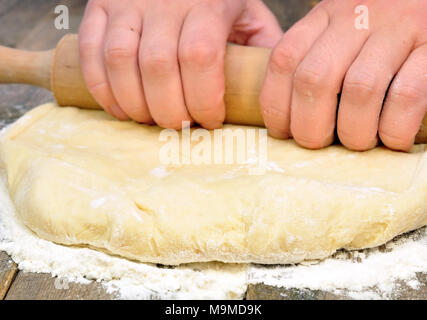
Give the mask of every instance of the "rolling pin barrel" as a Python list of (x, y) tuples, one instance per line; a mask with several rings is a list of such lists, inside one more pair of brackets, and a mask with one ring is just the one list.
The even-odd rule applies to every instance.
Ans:
[[(62, 106), (76, 106), (86, 108), (99, 109), (101, 108), (88, 91), (81, 70), (80, 65), (77, 34), (70, 34), (63, 37), (59, 42), (55, 50), (36, 52), (23, 51), (0, 46), (0, 83), (25, 83), (43, 87), (52, 91), (58, 104)], [(228, 45), (225, 60), (225, 68), (226, 88), (225, 92), (226, 118), (227, 123), (264, 126), (258, 98), (262, 85), (270, 54), (270, 49)], [(416, 143), (427, 143), (427, 113), (416, 138)]]
[[(225, 95), (226, 113), (226, 123), (253, 125), (258, 126), (264, 126), (263, 120), (260, 110), (258, 99), (269, 57), (270, 50), (262, 48), (251, 48), (229, 45), (227, 51), (225, 65), (226, 91)], [(88, 108), (100, 108), (87, 89), (80, 69), (78, 43), (77, 35), (66, 35), (58, 44), (56, 49), (52, 71), (52, 90), (59, 105), (67, 105), (80, 106)]]

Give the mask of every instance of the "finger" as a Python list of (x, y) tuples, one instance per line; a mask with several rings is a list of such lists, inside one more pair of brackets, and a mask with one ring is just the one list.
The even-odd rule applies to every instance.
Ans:
[(182, 29), (179, 47), (179, 58), (186, 104), (189, 112), (194, 120), (207, 129), (213, 129), (222, 126), (225, 116), (224, 94), (225, 90), (224, 65), (226, 42), (232, 26), (240, 11), (239, 5), (240, 1), (220, 2), (203, 2), (193, 8), (187, 16)]
[(107, 26), (107, 15), (104, 9), (96, 2), (89, 2), (86, 9), (79, 31), (79, 48), (81, 68), (87, 86), (89, 91), (96, 101), (109, 113), (118, 118), (123, 120), (127, 119), (126, 114), (118, 106), (108, 81), (107, 74), (104, 65), (104, 60), (103, 47), (105, 34)]
[(260, 97), (261, 109), (264, 121), (270, 135), (277, 138), (288, 138), (290, 135), (290, 108), (294, 74), (297, 67), (316, 40), (327, 27), (329, 22), (328, 14), (321, 7), (317, 7), (285, 33), (282, 39), (272, 52), (269, 62)]
[(337, 130), (340, 141), (349, 148), (355, 150), (367, 150), (375, 147), (378, 141), (377, 135), (378, 131), (379, 117), (386, 92), (393, 77), (397, 72), (409, 54), (412, 46), (412, 42), (406, 39), (406, 35), (393, 30), (388, 30), (387, 33), (379, 32), (370, 36), (360, 53), (348, 71), (345, 78), (338, 114)]
[(138, 122), (145, 123), (149, 123), (151, 119), (145, 100), (138, 63), (138, 52), (140, 37), (142, 26), (141, 17), (135, 12), (118, 12), (110, 16), (106, 34), (104, 47), (105, 61), (109, 82), (112, 88), (113, 93), (120, 107), (129, 117)]
[(346, 72), (360, 51), (368, 36), (368, 31), (354, 28), (354, 17), (342, 17), (332, 21), (328, 28), (315, 43), (299, 65), (295, 73), (291, 107), (291, 131), (294, 138), (299, 144), (307, 148), (314, 149), (322, 148), (331, 144), (334, 140), (334, 136), (338, 98)]
[(187, 111), (184, 98), (178, 61), (178, 42), (184, 14), (175, 14), (167, 8), (162, 7), (149, 12), (144, 18), (144, 30), (140, 48), (140, 65), (144, 88), (148, 105), (152, 116), (155, 122), (159, 125), (166, 128), (180, 129), (182, 125), (182, 121), (192, 121), (190, 115)]
[(415, 137), (419, 130), (424, 117), (427, 112), (427, 44), (414, 50), (410, 55), (394, 79), (388, 93), (381, 115), (379, 130), (379, 135), (383, 143), (388, 147), (392, 149), (404, 151), (409, 151), (414, 143)]
[(274, 15), (262, 1), (251, 1), (247, 3), (246, 14), (242, 15), (233, 25), (233, 31), (230, 35), (228, 41), (244, 45), (269, 48), (273, 48), (280, 40), (283, 35), (283, 31)]

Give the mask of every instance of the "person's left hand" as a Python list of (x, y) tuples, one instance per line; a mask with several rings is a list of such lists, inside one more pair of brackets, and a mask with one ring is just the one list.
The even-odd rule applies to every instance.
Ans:
[(209, 130), (221, 127), (225, 117), (224, 93), (225, 89), (224, 69), (227, 40), (238, 44), (255, 46), (274, 47), (283, 35), (282, 30), (272, 12), (259, 0), (90, 0), (87, 5), (79, 33), (79, 48), (82, 73), (89, 91), (102, 108), (115, 117), (122, 120), (131, 119), (137, 122), (149, 124), (155, 123), (164, 128), (181, 129), (183, 121), (196, 122)]
[[(313, 149), (325, 147), (333, 142), (335, 126), (341, 142), (352, 150), (366, 150), (375, 147), (379, 137), (386, 146), (392, 149), (407, 151), (412, 147), (415, 136), (427, 111), (427, 0), (324, 0), (286, 33), (271, 55), (269, 66), (260, 99), (264, 120), (271, 136), (282, 138), (292, 137), (302, 146)], [(369, 29), (360, 28), (363, 22), (355, 9), (362, 5), (368, 12)], [(341, 96), (337, 113), (338, 93), (342, 91)]]

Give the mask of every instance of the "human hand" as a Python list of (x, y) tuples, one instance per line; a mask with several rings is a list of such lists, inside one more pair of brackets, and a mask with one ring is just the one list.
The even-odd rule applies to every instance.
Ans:
[[(415, 136), (427, 111), (427, 0), (345, 0), (324, 0), (288, 31), (273, 51), (260, 99), (264, 120), (272, 137), (287, 138), (291, 136), (303, 147), (314, 149), (325, 147), (333, 142), (335, 126), (341, 142), (352, 150), (366, 150), (375, 147), (379, 137), (386, 146), (392, 149), (408, 151), (413, 144)], [(356, 17), (355, 8), (362, 5), (369, 11), (369, 29), (355, 28)], [(342, 91), (337, 112), (338, 94)]]
[(90, 0), (84, 15), (79, 34), (80, 55), (82, 70), (88, 89), (96, 100), (107, 112), (120, 119), (131, 119), (143, 123), (156, 123), (163, 127), (179, 129), (183, 121), (195, 121), (209, 129), (221, 126), (225, 116), (224, 95), (224, 58), (227, 40), (240, 44), (256, 46), (273, 47), (280, 39), (283, 33), (274, 16), (260, 0)]

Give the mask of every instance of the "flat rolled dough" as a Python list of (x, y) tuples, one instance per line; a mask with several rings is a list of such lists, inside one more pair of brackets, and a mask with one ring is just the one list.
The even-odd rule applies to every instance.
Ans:
[[(409, 154), (394, 152), (381, 148), (361, 153), (349, 151), (339, 145), (312, 152), (299, 147), (291, 140), (283, 141), (268, 138), (268, 171), (262, 175), (248, 175), (249, 165), (161, 165), (158, 152), (165, 143), (158, 140), (161, 128), (116, 121), (104, 112), (57, 107), (53, 104), (46, 104), (32, 110), (10, 127), (0, 138), (0, 154), (10, 193), (21, 220), (40, 237), (65, 245), (86, 245), (139, 261), (167, 264), (177, 264), (202, 261), (249, 262), (268, 264), (296, 263), (303, 260), (325, 258), (341, 248), (354, 249), (377, 246), (402, 233), (427, 225), (427, 145), (417, 145)], [(235, 131), (239, 126), (225, 126)]]

